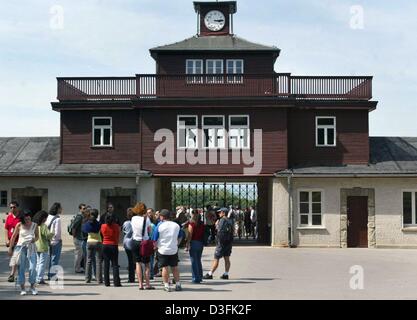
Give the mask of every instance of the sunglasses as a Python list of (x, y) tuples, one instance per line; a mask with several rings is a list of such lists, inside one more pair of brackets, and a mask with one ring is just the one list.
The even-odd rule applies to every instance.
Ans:
[(14, 209), (18, 207), (15, 206), (10, 206), (10, 209)]

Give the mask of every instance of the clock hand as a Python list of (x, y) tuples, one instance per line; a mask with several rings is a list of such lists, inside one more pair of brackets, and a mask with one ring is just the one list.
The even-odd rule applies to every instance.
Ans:
[(213, 20), (216, 22), (224, 22), (224, 20), (222, 19), (220, 20)]

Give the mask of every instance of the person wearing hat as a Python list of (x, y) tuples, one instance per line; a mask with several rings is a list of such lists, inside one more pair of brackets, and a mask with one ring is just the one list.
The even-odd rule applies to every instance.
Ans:
[(224, 258), (225, 262), (225, 272), (220, 278), (225, 280), (229, 279), (229, 272), (231, 264), (230, 259), (232, 248), (234, 233), (233, 226), (227, 217), (228, 208), (220, 208), (218, 211), (220, 219), (216, 223), (217, 236), (216, 237), (216, 247), (215, 251), (214, 258), (211, 270), (202, 278), (205, 279), (213, 279), (213, 274), (217, 270), (220, 258)]
[(169, 267), (171, 267), (174, 278), (176, 284), (175, 291), (181, 291), (182, 289), (180, 282), (180, 278), (178, 266), (178, 240), (180, 233), (180, 227), (177, 223), (172, 221), (172, 215), (170, 211), (166, 209), (160, 210), (160, 219), (161, 221), (154, 230), (152, 240), (155, 241), (155, 246), (157, 249), (157, 254), (160, 267), (162, 267), (162, 274), (164, 285), (164, 290), (170, 293), (169, 280)]

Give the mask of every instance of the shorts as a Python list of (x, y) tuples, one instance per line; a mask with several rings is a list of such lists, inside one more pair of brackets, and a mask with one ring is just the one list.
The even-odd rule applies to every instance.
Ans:
[(232, 243), (228, 244), (217, 244), (215, 249), (214, 258), (218, 260), (224, 257), (230, 257), (232, 252)]
[(160, 267), (177, 267), (179, 259), (178, 258), (178, 253), (177, 253), (173, 255), (165, 255), (158, 253), (157, 252), (159, 268)]
[(145, 257), (141, 256), (140, 251), (140, 246), (141, 242), (132, 239), (131, 245), (131, 249), (133, 257), (134, 262), (138, 263), (142, 263), (146, 264), (150, 263), (150, 258), (152, 257)]

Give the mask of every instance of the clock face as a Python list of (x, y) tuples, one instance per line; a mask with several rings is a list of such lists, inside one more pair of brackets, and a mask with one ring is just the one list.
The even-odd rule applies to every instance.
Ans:
[(224, 14), (220, 11), (216, 10), (212, 10), (207, 13), (204, 19), (205, 25), (209, 30), (214, 31), (219, 31), (223, 29), (226, 23), (226, 20)]

